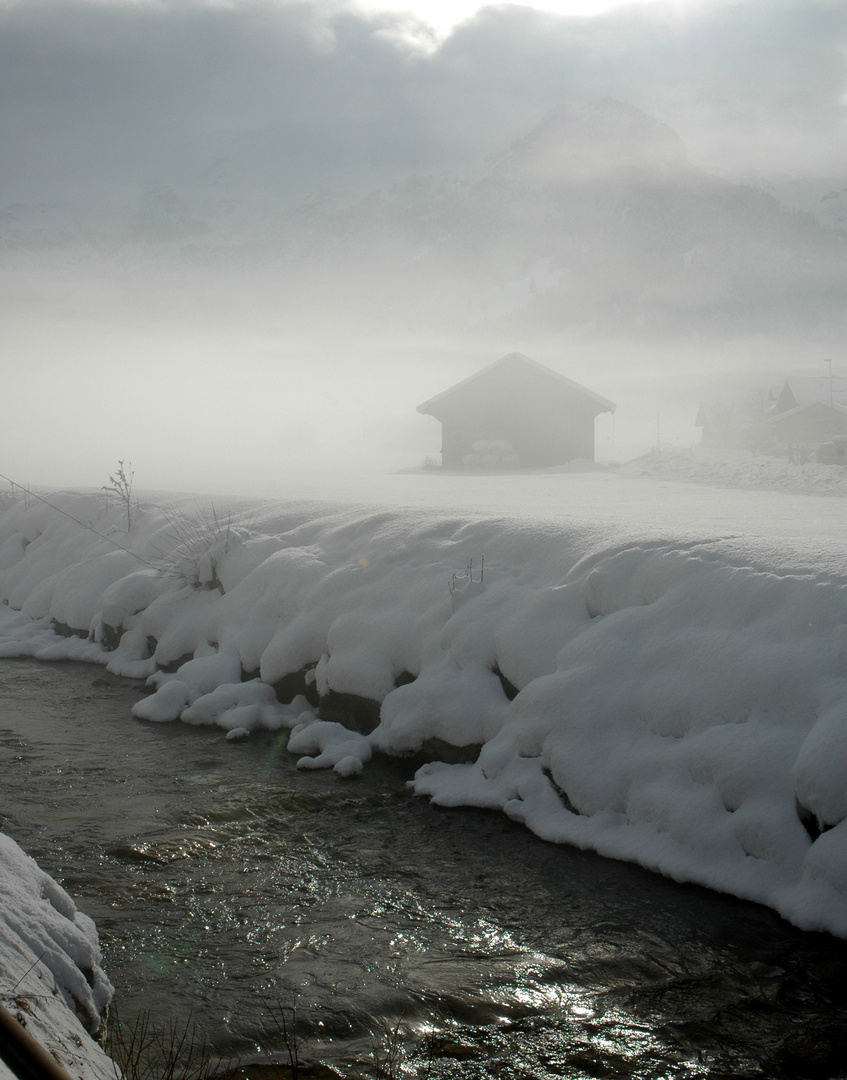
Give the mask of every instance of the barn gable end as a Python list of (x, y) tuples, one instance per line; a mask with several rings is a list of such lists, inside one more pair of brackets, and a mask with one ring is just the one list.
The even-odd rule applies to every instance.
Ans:
[(544, 467), (562, 464), (578, 458), (590, 460), (594, 459), (594, 419), (600, 412), (614, 411), (615, 405), (610, 401), (520, 353), (511, 353), (419, 406), (417, 411), (434, 417), (442, 423), (442, 462), (445, 468), (461, 468), (473, 462), (483, 447), (494, 445), (511, 446), (514, 463), (526, 467)]

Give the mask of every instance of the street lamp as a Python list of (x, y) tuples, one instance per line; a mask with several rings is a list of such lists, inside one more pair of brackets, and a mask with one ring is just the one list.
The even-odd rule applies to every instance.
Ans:
[(833, 387), (833, 363), (832, 359), (826, 359), (823, 361), (829, 365), (829, 386), (830, 408), (830, 434), (831, 440), (835, 435), (835, 419), (834, 410)]

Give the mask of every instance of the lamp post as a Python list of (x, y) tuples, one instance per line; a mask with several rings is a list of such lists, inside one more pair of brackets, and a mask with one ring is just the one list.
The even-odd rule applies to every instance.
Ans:
[(829, 365), (829, 387), (830, 409), (830, 439), (834, 438), (835, 434), (834, 397), (833, 399), (833, 363), (832, 359), (826, 359), (823, 361)]

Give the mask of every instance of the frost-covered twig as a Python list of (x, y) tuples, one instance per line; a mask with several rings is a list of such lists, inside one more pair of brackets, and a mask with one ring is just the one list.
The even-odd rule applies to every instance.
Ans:
[(132, 489), (134, 474), (130, 461), (124, 464), (124, 459), (120, 459), (115, 473), (109, 476), (109, 484), (103, 486), (102, 490), (107, 494), (112, 493), (118, 496), (122, 503), (126, 513), (127, 521), (127, 533), (131, 532), (132, 516)]
[(457, 582), (466, 582), (469, 584), (482, 584), (484, 581), (484, 565), (485, 557), (483, 553), (480, 568), (480, 575), (478, 581), (475, 581), (473, 574), (473, 558), (465, 569), (464, 574), (460, 575), (454, 572), (448, 585), (451, 596), (455, 596), (457, 589)]

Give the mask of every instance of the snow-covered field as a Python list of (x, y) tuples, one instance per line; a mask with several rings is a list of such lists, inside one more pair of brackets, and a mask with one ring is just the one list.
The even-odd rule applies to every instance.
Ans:
[[(77, 910), (70, 896), (8, 837), (0, 835), (0, 1003), (25, 1026), (25, 1030), (47, 1049), (71, 1075), (84, 1075), (87, 1080), (115, 1080), (115, 1067), (91, 1036), (99, 1032), (102, 1015), (114, 992), (100, 965), (101, 958), (97, 933), (92, 920)], [(14, 1074), (0, 1061), (0, 1078), (15, 1080)]]
[(647, 476), (651, 478), (750, 490), (763, 490), (806, 495), (847, 497), (847, 467), (840, 465), (825, 465), (811, 461), (801, 466), (787, 462), (785, 456), (754, 456), (747, 450), (721, 450), (698, 447), (686, 452), (664, 451), (649, 453), (620, 467), (619, 472), (627, 476)]
[[(327, 501), (254, 502), (234, 507), (160, 497), (142, 501), (128, 535), (119, 505), (92, 494), (49, 494), (54, 509), (32, 498), (7, 498), (0, 514), (0, 655), (83, 659), (151, 683), (133, 711), (140, 720), (217, 724), (235, 741), (257, 727), (291, 728), (288, 745), (304, 768), (328, 767), (347, 777), (361, 770), (374, 752), (425, 755), (413, 791), (443, 804), (498, 808), (549, 840), (571, 843), (769, 905), (801, 927), (847, 935), (847, 558), (843, 555), (847, 500), (832, 495), (833, 467), (805, 466), (804, 495), (786, 493), (752, 460), (741, 480), (701, 467), (700, 483), (681, 482), (688, 456), (677, 454), (676, 476), (649, 457), (618, 471), (578, 467), (536, 475), (452, 476), (437, 473), (384, 477), (353, 490), (325, 488)], [(283, 705), (274, 688), (320, 695), (323, 713), (355, 706), (360, 732), (320, 718), (302, 693)], [(56, 623), (84, 636), (60, 637)]]

